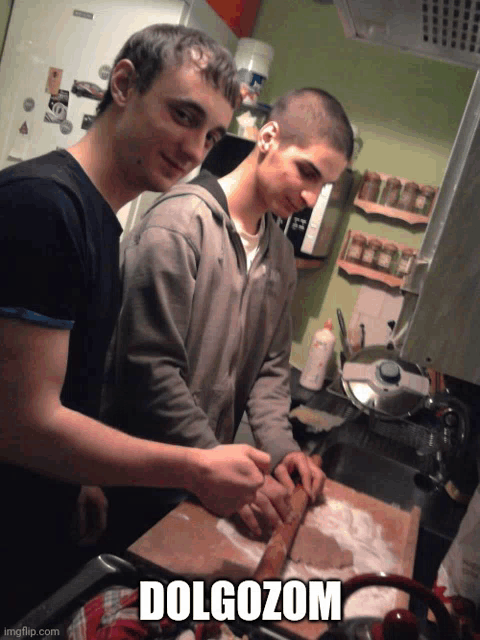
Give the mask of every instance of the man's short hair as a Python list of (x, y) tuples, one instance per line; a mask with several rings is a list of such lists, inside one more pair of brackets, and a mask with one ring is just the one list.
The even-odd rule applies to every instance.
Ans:
[(279, 138), (281, 144), (293, 144), (300, 147), (306, 147), (316, 141), (325, 140), (335, 149), (345, 155), (346, 159), (350, 162), (353, 152), (353, 132), (348, 118), (342, 106), (337, 99), (324, 90), (316, 88), (303, 88), (288, 92), (279, 98), (273, 105), (268, 120), (278, 122), (280, 129)]
[[(156, 78), (162, 71), (189, 62), (196, 64), (207, 81), (216, 89), (220, 90), (234, 110), (238, 105), (240, 98), (240, 86), (236, 74), (236, 67), (230, 52), (205, 33), (199, 30), (180, 25), (162, 24), (154, 24), (134, 33), (126, 42), (114, 61), (113, 69), (121, 59), (129, 59), (135, 67), (137, 91), (142, 95), (148, 91)], [(110, 82), (107, 90), (97, 108), (97, 116), (101, 115), (113, 101)]]

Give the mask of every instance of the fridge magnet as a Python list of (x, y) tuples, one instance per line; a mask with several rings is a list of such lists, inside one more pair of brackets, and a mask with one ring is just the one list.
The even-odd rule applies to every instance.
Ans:
[(90, 128), (93, 123), (95, 119), (95, 115), (84, 114), (83, 117), (81, 127), (82, 129), (87, 130)]
[(62, 134), (66, 135), (70, 134), (73, 129), (73, 127), (72, 122), (68, 120), (64, 120), (60, 125), (60, 130)]
[(57, 95), (60, 90), (60, 86), (63, 73), (63, 70), (58, 68), (50, 67), (48, 72), (47, 81), (46, 85), (45, 92), (53, 95)]
[(105, 64), (100, 67), (98, 72), (99, 76), (102, 80), (108, 80), (110, 76), (111, 68), (111, 66)]
[(25, 99), (23, 103), (23, 109), (27, 112), (29, 112), (33, 110), (35, 105), (35, 102), (33, 98), (28, 97), (28, 98)]
[(104, 90), (97, 85), (93, 83), (86, 81), (82, 81), (74, 80), (71, 91), (79, 97), (84, 97), (99, 101), (102, 100), (104, 94)]
[(8, 154), (7, 159), (11, 161), (21, 161), (27, 159), (30, 146), (30, 131), (26, 120), (24, 121), (19, 128), (16, 134), (13, 146)]
[(44, 117), (44, 122), (59, 124), (66, 120), (68, 108), (69, 92), (65, 90), (59, 90), (58, 95), (52, 95), (48, 103), (48, 107)]
[(92, 20), (94, 19), (94, 14), (90, 12), (88, 12), (81, 10), (75, 9), (72, 14), (76, 17)]

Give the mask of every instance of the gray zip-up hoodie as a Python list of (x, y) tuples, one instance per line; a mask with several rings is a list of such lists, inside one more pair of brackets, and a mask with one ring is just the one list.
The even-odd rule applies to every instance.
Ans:
[(272, 455), (272, 469), (287, 453), (300, 449), (293, 438), (288, 416), (290, 405), (289, 362), (291, 343), (291, 323), (290, 306), (296, 282), (296, 273), (292, 247), (270, 214), (266, 214), (266, 225), (257, 254), (248, 273), (243, 245), (230, 217), (208, 190), (197, 184), (182, 184), (176, 186), (158, 200), (124, 241), (122, 257), (123, 303), (111, 352), (107, 384), (105, 420), (133, 434), (165, 442), (205, 448), (232, 442), (245, 409), (258, 447)]

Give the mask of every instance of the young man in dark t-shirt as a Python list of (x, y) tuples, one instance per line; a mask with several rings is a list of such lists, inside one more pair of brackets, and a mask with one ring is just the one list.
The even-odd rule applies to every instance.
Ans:
[(97, 120), (81, 141), (66, 151), (55, 151), (0, 172), (0, 214), (3, 232), (0, 241), (0, 263), (4, 281), (0, 293), (0, 491), (0, 574), (5, 587), (0, 604), (0, 629), (16, 620), (66, 579), (79, 562), (69, 535), (81, 484), (81, 503), (98, 498), (101, 512), (102, 492), (90, 485), (122, 485), (184, 488), (195, 493), (206, 506), (218, 513), (227, 514), (251, 500), (269, 468), (269, 456), (246, 446), (221, 447), (208, 451), (164, 445), (132, 437), (98, 422), (103, 363), (119, 307), (118, 240), (121, 230), (115, 214), (122, 206), (145, 190), (164, 191), (198, 165), (229, 124), (239, 92), (230, 55), (202, 32), (171, 25), (153, 25), (130, 37), (115, 61), (106, 94), (99, 106)]

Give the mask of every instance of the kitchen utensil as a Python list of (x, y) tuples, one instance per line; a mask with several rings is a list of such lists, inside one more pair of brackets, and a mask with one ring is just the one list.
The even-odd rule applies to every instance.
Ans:
[[(426, 604), (434, 614), (439, 631), (438, 640), (460, 640), (453, 621), (446, 607), (434, 593), (416, 581), (405, 576), (380, 574), (373, 573), (355, 576), (342, 584), (343, 607), (348, 598), (357, 591), (365, 587), (377, 586), (394, 587), (418, 598)], [(358, 638), (370, 638), (374, 640), (388, 640), (398, 638), (405, 640), (415, 640), (419, 638), (418, 624), (414, 615), (406, 609), (396, 609), (388, 613), (383, 620), (372, 618), (351, 619), (341, 623), (331, 623), (331, 629), (321, 636), (324, 640), (331, 638), (341, 638), (345, 640), (354, 640)]]
[(366, 336), (365, 331), (365, 325), (364, 323), (360, 323), (361, 337), (361, 348), (363, 349), (365, 346), (365, 340)]
[(339, 324), (341, 341), (342, 345), (343, 352), (347, 360), (352, 357), (352, 351), (351, 346), (349, 342), (348, 337), (346, 326), (343, 314), (340, 308), (337, 308), (337, 316)]
[[(274, 532), (265, 549), (264, 553), (254, 574), (253, 579), (260, 583), (264, 580), (273, 579), (280, 579), (285, 562), (292, 545), (295, 537), (308, 505), (309, 498), (307, 493), (301, 484), (297, 484), (291, 498), (291, 511), (288, 517), (287, 521), (278, 526)], [(316, 454), (310, 457), (317, 466), (321, 467), (321, 457)]]

